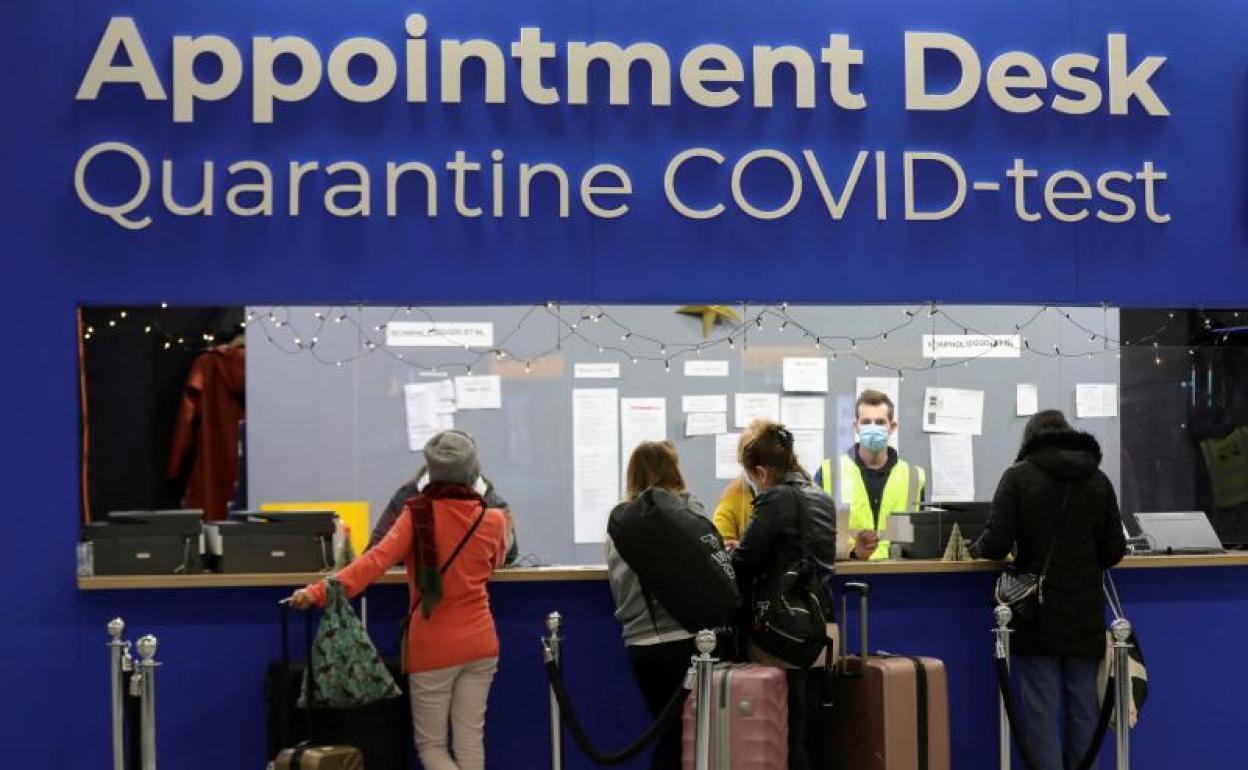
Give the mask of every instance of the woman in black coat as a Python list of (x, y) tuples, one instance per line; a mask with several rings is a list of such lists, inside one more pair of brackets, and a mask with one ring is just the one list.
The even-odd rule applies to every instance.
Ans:
[[(795, 456), (793, 434), (781, 425), (769, 422), (753, 423), (754, 436), (741, 447), (740, 460), (747, 480), (758, 490), (748, 525), (731, 559), (743, 596), (751, 597), (756, 586), (793, 565), (803, 554), (803, 542), (817, 574), (826, 581), (834, 573), (836, 550), (836, 517), (834, 501), (813, 484)], [(810, 770), (829, 766), (826, 717), (823, 707), (823, 678), (808, 669), (800, 669), (768, 656), (751, 643), (750, 656), (753, 661), (785, 667), (788, 686), (788, 724), (789, 770)], [(827, 617), (831, 618), (831, 596), (826, 592), (820, 599)]]
[[(1090, 744), (1098, 714), (1097, 671), (1105, 649), (1105, 623), (1102, 587), (1103, 571), (1120, 562), (1125, 552), (1125, 540), (1114, 487), (1099, 467), (1103, 455), (1094, 436), (1073, 430), (1060, 410), (1045, 410), (1034, 415), (1027, 424), (1016, 463), (1004, 472), (994, 496), (992, 511), (984, 533), (972, 548), (973, 555), (999, 560), (1014, 550), (1019, 571), (1040, 574), (1051, 545), (1054, 553), (1043, 585), (1043, 601), (1034, 620), (1016, 630), (1011, 643), (1023, 725), (1029, 745), (1040, 765), (1033, 770), (1062, 770), (1074, 767)], [(1065, 711), (1065, 741), (1059, 727), (1059, 712)]]

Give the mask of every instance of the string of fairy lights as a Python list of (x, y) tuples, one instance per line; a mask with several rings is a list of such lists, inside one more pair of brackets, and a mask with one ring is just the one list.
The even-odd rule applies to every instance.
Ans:
[[(1162, 365), (1160, 341), (1180, 319), (1172, 311), (1153, 332), (1127, 341), (1109, 334), (1109, 305), (1102, 303), (1102, 328), (1097, 331), (1075, 317), (1068, 308), (1048, 305), (1033, 309), (1013, 323), (1000, 324), (996, 330), (984, 330), (957, 317), (933, 301), (903, 310), (901, 318), (871, 333), (853, 334), (819, 329), (795, 316), (788, 303), (733, 306), (743, 309), (739, 321), (715, 327), (712, 336), (697, 342), (665, 340), (640, 332), (601, 305), (586, 305), (574, 310), (554, 301), (526, 307), (510, 330), (487, 348), (463, 346), (459, 360), (428, 363), (431, 348), (421, 347), (419, 356), (387, 344), (386, 329), (398, 320), (420, 320), (428, 324), (427, 335), (442, 337), (440, 347), (457, 341), (443, 333), (438, 324), (451, 324), (424, 306), (394, 306), (383, 320), (375, 323), (363, 321), (367, 305), (339, 305), (320, 308), (281, 306), (249, 309), (232, 337), (251, 329), (259, 331), (269, 345), (288, 355), (306, 355), (326, 366), (343, 367), (368, 356), (381, 355), (429, 374), (474, 373), (492, 360), (522, 361), (526, 374), (547, 358), (561, 354), (570, 341), (579, 342), (606, 358), (632, 364), (657, 363), (670, 373), (673, 364), (717, 350), (748, 350), (752, 337), (765, 330), (798, 338), (817, 355), (854, 359), (867, 371), (875, 370), (904, 378), (906, 373), (965, 366), (992, 353), (990, 347), (964, 357), (945, 359), (931, 358), (921, 365), (880, 360), (878, 348), (901, 331), (927, 320), (934, 336), (942, 324), (963, 334), (990, 338), (1011, 331), (1020, 336), (1023, 354), (1058, 359), (1120, 355), (1124, 347), (1152, 346), (1155, 365)], [(159, 308), (114, 310), (103, 320), (82, 329), (84, 345), (106, 331), (141, 326), (144, 334), (153, 336), (165, 350), (200, 351), (217, 344), (220, 329), (189, 337), (168, 332), (160, 321), (169, 304), (162, 302)], [(1068, 344), (1054, 343), (1051, 350), (1032, 343), (1027, 330), (1054, 315), (1076, 333)], [(520, 349), (512, 343), (530, 324), (553, 322), (553, 342), (538, 349)], [(340, 325), (348, 328), (357, 341), (349, 355), (326, 355), (322, 337)], [(1207, 315), (1202, 320), (1207, 332), (1218, 333)], [(1220, 334), (1214, 343), (1227, 342), (1230, 334)], [(1059, 328), (1058, 340), (1066, 338)]]

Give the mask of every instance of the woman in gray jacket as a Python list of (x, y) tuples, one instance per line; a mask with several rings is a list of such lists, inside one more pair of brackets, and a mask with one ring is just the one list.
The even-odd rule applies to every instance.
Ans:
[[(621, 623), (632, 668), (652, 717), (657, 717), (682, 683), (690, 664), (690, 658), (697, 653), (692, 633), (686, 630), (654, 599), (645, 595), (636, 574), (620, 556), (608, 535), (605, 545), (610, 586), (616, 606), (615, 615)], [(675, 447), (669, 442), (641, 442), (634, 450), (628, 464), (626, 502), (631, 502), (649, 487), (662, 488), (680, 497), (686, 506), (700, 515), (706, 516), (703, 506), (686, 491)], [(675, 720), (657, 739), (650, 767), (654, 770), (670, 770), (681, 766), (681, 721)]]

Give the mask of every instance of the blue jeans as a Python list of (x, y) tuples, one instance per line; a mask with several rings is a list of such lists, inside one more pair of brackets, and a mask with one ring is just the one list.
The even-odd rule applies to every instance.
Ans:
[[(1099, 714), (1099, 696), (1097, 690), (1099, 660), (1094, 658), (1017, 655), (1011, 660), (1021, 721), (1019, 728), (1023, 733), (1038, 765), (1034, 770), (1073, 770), (1082, 758), (1092, 740)], [(1062, 739), (1060, 713), (1065, 712), (1065, 740)]]

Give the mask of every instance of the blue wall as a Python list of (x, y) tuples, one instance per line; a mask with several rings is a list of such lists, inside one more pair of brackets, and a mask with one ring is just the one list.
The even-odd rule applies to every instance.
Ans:
[[(507, 107), (479, 105), (479, 83), (468, 86), (465, 105), (411, 107), (394, 98), (372, 106), (348, 105), (326, 94), (280, 111), (274, 126), (251, 125), (246, 92), (201, 109), (196, 124), (174, 126), (167, 103), (144, 104), (130, 88), (114, 88), (93, 104), (72, 99), (109, 15), (134, 15), (162, 75), (167, 75), (172, 34), (305, 35), (324, 48), (353, 33), (401, 44), (406, 4), (313, 1), (182, 3), (138, 1), (7, 3), (1, 51), (6, 97), (0, 188), (4, 211), (5, 305), (11, 367), (2, 387), (11, 452), (3, 490), (17, 529), (3, 565), (15, 627), (2, 679), (21, 704), (5, 711), (10, 763), (25, 768), (106, 765), (101, 627), (116, 613), (167, 639), (162, 737), (178, 768), (254, 766), (261, 737), (259, 671), (276, 646), (269, 591), (80, 595), (72, 582), (78, 448), (74, 308), (77, 303), (452, 302), (730, 299), (836, 301), (1101, 302), (1176, 306), (1243, 303), (1248, 249), (1245, 205), (1248, 6), (1237, 0), (1109, 0), (1098, 3), (880, 0), (860, 4), (794, 3), (427, 2), (433, 36), (486, 37), (505, 44), (523, 24), (540, 24), (547, 39), (655, 40), (677, 57), (698, 43), (820, 45), (828, 32), (848, 32), (868, 62), (856, 80), (871, 103), (864, 113), (842, 114), (821, 100), (816, 110), (696, 109), (678, 98), (672, 108), (536, 108), (522, 102), (512, 76)], [(72, 192), (73, 167), (85, 148), (103, 140), (128, 141), (151, 159), (176, 160), (180, 192), (200, 159), (262, 159), (280, 171), (290, 159), (444, 162), (456, 148), (481, 156), (500, 146), (512, 161), (556, 161), (578, 172), (597, 162), (618, 162), (634, 176), (633, 210), (620, 220), (554, 219), (549, 192), (537, 197), (535, 218), (467, 221), (451, 215), (350, 221), (325, 216), (312, 194), (302, 217), (175, 219), (153, 207), (153, 226), (131, 233), (85, 210)], [(1238, 766), (1248, 581), (1240, 571), (1135, 574), (1123, 582), (1128, 601), (1139, 605), (1158, 693), (1138, 738), (1141, 767)], [(1168, 118), (1005, 114), (984, 99), (953, 113), (919, 114), (902, 110), (902, 32), (944, 30), (967, 38), (985, 60), (1006, 49), (1024, 49), (1046, 60), (1077, 49), (1103, 56), (1107, 32), (1127, 32), (1132, 63), (1151, 53), (1170, 57), (1155, 83), (1173, 114)], [(976, 179), (999, 177), (1016, 155), (1047, 173), (1070, 166), (1090, 175), (1151, 160), (1170, 175), (1159, 198), (1169, 224), (1023, 223), (1013, 217), (1010, 195), (975, 194), (959, 216), (941, 223), (902, 222), (897, 155), (906, 149), (947, 151)], [(859, 148), (890, 153), (889, 221), (878, 223), (866, 187), (841, 222), (829, 222), (811, 188), (792, 216), (767, 224), (733, 212), (711, 222), (684, 221), (661, 198), (661, 170), (672, 153), (701, 144), (733, 157), (756, 147), (818, 151), (828, 173), (841, 173)], [(879, 645), (941, 654), (954, 670), (957, 742), (983, 768), (992, 736), (980, 604), (986, 578), (887, 580), (877, 625)], [(536, 670), (524, 662), (537, 630), (524, 625), (553, 603), (563, 603), (602, 651), (577, 653), (587, 669), (580, 693), (600, 692), (597, 676), (625, 694), (629, 686), (610, 626), (604, 586), (499, 586), (508, 660), (499, 684), (490, 740), (495, 758), (505, 744), (520, 768), (541, 742), (523, 707), (540, 698)], [(638, 703), (622, 695), (591, 720), (596, 728), (639, 726)], [(114, 167), (92, 176), (92, 189), (124, 198), (128, 171)], [(727, 188), (727, 171), (689, 178), (698, 204)], [(751, 182), (761, 204), (781, 199), (775, 176), (761, 170)], [(883, 273), (856, 270), (872, 257), (887, 265)], [(921, 188), (920, 200), (933, 203), (940, 191)]]

